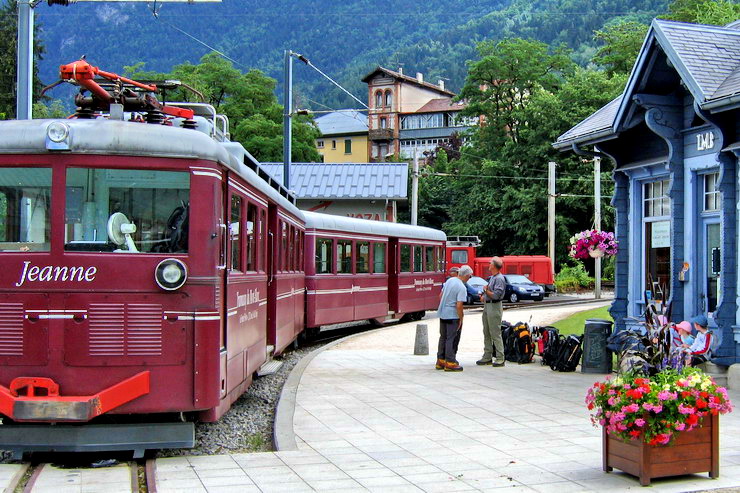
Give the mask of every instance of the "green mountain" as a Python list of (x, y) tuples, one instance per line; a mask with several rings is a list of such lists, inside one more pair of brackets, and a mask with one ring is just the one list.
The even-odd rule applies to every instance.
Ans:
[[(366, 87), (359, 79), (378, 64), (394, 68), (403, 66), (407, 73), (423, 72), (429, 81), (445, 78), (450, 89), (459, 90), (466, 76), (467, 61), (476, 57), (475, 46), (478, 41), (513, 36), (532, 38), (552, 44), (565, 44), (573, 49), (578, 61), (585, 63), (594, 51), (593, 32), (619, 17), (647, 21), (666, 10), (667, 0), (347, 0), (340, 2), (332, 0), (274, 0), (267, 2), (252, 0), (223, 0), (223, 2), (190, 5), (153, 3), (157, 16), (148, 5), (137, 3), (78, 3), (68, 7), (40, 4), (35, 8), (40, 38), (48, 51), (39, 66), (41, 79), (47, 84), (56, 81), (58, 66), (86, 55), (88, 60), (102, 69), (122, 73), (124, 66), (145, 62), (144, 70), (167, 72), (175, 65), (187, 62), (195, 63), (212, 48), (224, 53), (242, 70), (257, 68), (282, 81), (283, 50), (289, 49), (304, 54), (318, 67), (349, 89), (363, 101), (366, 97)], [(357, 107), (354, 102), (311, 69), (296, 61), (294, 72), (294, 89), (300, 106), (315, 109)]]

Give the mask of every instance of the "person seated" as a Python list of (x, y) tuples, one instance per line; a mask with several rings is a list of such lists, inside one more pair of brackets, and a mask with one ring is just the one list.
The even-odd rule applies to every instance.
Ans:
[(708, 331), (708, 321), (706, 315), (697, 315), (690, 320), (697, 331), (696, 337), (691, 345), (683, 344), (683, 347), (688, 348), (691, 355), (690, 366), (696, 366), (705, 362), (711, 357), (711, 347), (713, 334)]

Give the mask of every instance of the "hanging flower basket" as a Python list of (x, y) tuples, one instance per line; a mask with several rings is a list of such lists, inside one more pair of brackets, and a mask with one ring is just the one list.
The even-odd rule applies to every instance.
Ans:
[(605, 256), (611, 256), (616, 255), (618, 248), (618, 242), (615, 238), (614, 233), (610, 232), (595, 230), (586, 230), (579, 233), (570, 238), (569, 256), (576, 259), (599, 258)]

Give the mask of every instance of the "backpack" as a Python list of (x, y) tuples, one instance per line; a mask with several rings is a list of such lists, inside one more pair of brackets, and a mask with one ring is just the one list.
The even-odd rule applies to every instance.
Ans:
[(557, 329), (550, 327), (545, 327), (540, 340), (543, 341), (542, 348), (540, 352), (541, 358), (541, 364), (551, 366), (557, 357), (561, 338), (560, 337)]
[(519, 364), (527, 364), (533, 361), (535, 348), (529, 327), (526, 323), (521, 322), (512, 327), (507, 327), (506, 332), (506, 338), (504, 343), (505, 349), (505, 357), (507, 361), (515, 362)]
[(709, 329), (707, 334), (710, 334), (710, 346), (709, 348), (710, 358), (716, 355), (721, 345), (722, 341), (722, 335), (719, 329)]
[(582, 336), (570, 335), (566, 337), (560, 336), (558, 344), (558, 350), (556, 358), (550, 365), (552, 370), (563, 372), (568, 372), (575, 371), (580, 361), (582, 350), (581, 346), (582, 342)]

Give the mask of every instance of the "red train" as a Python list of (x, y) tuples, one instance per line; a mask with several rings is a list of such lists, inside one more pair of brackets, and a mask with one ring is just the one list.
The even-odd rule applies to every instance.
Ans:
[[(520, 274), (525, 276), (535, 283), (542, 285), (545, 289), (545, 293), (555, 292), (554, 273), (552, 262), (550, 258), (544, 255), (509, 255), (501, 257), (504, 262), (503, 274)], [(485, 278), (490, 275), (489, 266), (491, 257), (476, 257), (476, 250), (480, 243), (478, 236), (459, 236), (449, 238), (447, 242), (446, 261), (448, 267), (459, 266), (466, 264), (472, 267), (475, 275)]]
[(416, 317), (437, 306), (438, 289), (444, 278), (445, 233), (427, 228), (306, 213), (296, 208), (292, 195), (270, 179), (240, 144), (228, 141), (227, 121), (207, 105), (181, 105), (175, 118), (123, 90), (127, 99), (102, 117), (99, 99), (78, 97), (78, 104), (89, 103), (71, 120), (0, 121), (0, 412), (5, 418), (0, 430), (0, 448), (17, 453), (40, 450), (133, 450), (138, 455), (151, 448), (190, 446), (193, 442), (193, 420), (216, 421), (249, 386), (256, 371), (274, 355), (278, 355), (304, 331), (332, 323), (403, 316)]

